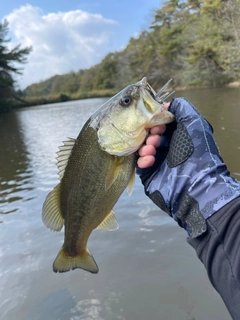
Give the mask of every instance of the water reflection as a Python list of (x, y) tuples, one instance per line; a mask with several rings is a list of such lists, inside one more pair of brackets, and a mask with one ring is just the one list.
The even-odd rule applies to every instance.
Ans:
[[(28, 313), (27, 317), (28, 319), (43, 320), (41, 319), (48, 320), (68, 320), (72, 319), (72, 314), (71, 310), (75, 308), (76, 304), (71, 294), (66, 288), (57, 292), (51, 292), (47, 297), (43, 297), (42, 301), (40, 301), (37, 305), (31, 306), (32, 310)], [(76, 311), (73, 319), (81, 319), (78, 317), (82, 314), (80, 312)]]
[[(111, 292), (107, 293), (105, 297), (103, 302), (102, 300), (102, 296), (98, 294), (93, 290), (89, 290), (89, 295), (96, 298), (85, 299), (78, 301), (75, 307), (70, 310), (71, 314), (70, 320), (82, 320), (86, 319), (103, 320), (126, 320), (126, 318), (121, 315), (121, 309), (119, 310), (119, 302), (121, 297), (120, 293)], [(115, 313), (115, 309), (118, 309), (118, 313)], [(101, 296), (98, 298), (96, 297)]]
[[(2, 114), (0, 118), (0, 133), (1, 141), (0, 164), (0, 213), (10, 213), (18, 210), (21, 206), (21, 200), (27, 199), (26, 192), (33, 189), (31, 183), (31, 179), (33, 172), (32, 170), (28, 168), (29, 164), (29, 159), (23, 139), (22, 129), (19, 123), (17, 113), (13, 113), (11, 114)], [(13, 201), (15, 205), (10, 205)], [(9, 204), (7, 207), (6, 204)]]
[[(87, 296), (89, 297), (78, 301), (77, 297), (72, 295), (70, 291), (66, 289), (55, 292), (51, 293), (40, 302), (33, 307), (35, 308), (26, 314), (27, 319), (42, 320), (40, 319), (49, 320), (84, 320), (88, 319), (95, 320), (126, 320), (126, 318), (121, 315), (121, 309), (119, 309), (119, 302), (121, 297), (121, 293), (109, 292), (103, 297), (98, 293), (94, 290), (89, 290)], [(62, 303), (64, 300), (64, 304)]]
[[(14, 113), (1, 115), (0, 120), (0, 127), (1, 147), (3, 151), (0, 154), (0, 213), (10, 213), (21, 209), (21, 201), (28, 201), (37, 196), (30, 191), (37, 189), (44, 191), (49, 191), (58, 181), (56, 162), (56, 154), (58, 148), (67, 137), (76, 137), (84, 123), (92, 112), (103, 103), (107, 99), (91, 99), (82, 101), (80, 110), (76, 110), (79, 104), (75, 102), (66, 103), (64, 108), (60, 105), (37, 107), (28, 109), (24, 109)], [(86, 103), (89, 107), (86, 113)]]

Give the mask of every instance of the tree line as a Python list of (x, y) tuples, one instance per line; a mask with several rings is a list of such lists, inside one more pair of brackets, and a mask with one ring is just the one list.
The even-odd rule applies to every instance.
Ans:
[(142, 31), (138, 38), (131, 38), (128, 44), (124, 50), (110, 53), (98, 64), (88, 69), (73, 72), (63, 75), (56, 75), (47, 80), (29, 86), (17, 95), (30, 104), (44, 103), (99, 96), (109, 96), (117, 92), (127, 85), (147, 76), (151, 85), (158, 90), (169, 78), (173, 78), (173, 87), (217, 87), (240, 80), (240, 0), (166, 0), (161, 7), (155, 11), (153, 21), (147, 30)]
[(23, 102), (21, 102), (21, 99), (15, 89), (15, 83), (14, 79), (13, 74), (22, 74), (22, 69), (16, 66), (16, 63), (23, 64), (27, 62), (27, 55), (31, 52), (32, 48), (31, 47), (21, 48), (20, 44), (11, 49), (7, 48), (7, 43), (11, 41), (6, 37), (9, 31), (8, 27), (8, 23), (6, 20), (2, 23), (0, 23), (0, 112), (7, 111), (12, 107)]

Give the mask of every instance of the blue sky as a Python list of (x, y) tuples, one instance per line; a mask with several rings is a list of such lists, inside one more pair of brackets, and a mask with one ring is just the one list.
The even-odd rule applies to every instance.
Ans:
[(55, 74), (61, 74), (82, 69), (87, 68), (99, 62), (109, 52), (120, 50), (126, 46), (130, 37), (136, 37), (140, 32), (148, 27), (153, 20), (155, 10), (160, 7), (161, 0), (100, 0), (70, 0), (66, 1), (60, 0), (50, 1), (44, 0), (38, 1), (34, 0), (26, 2), (21, 0), (7, 0), (5, 1), (0, 1), (0, 17), (3, 21), (4, 17), (9, 21), (10, 35), (12, 39), (10, 46), (20, 43), (24, 46), (33, 46), (33, 52), (29, 55), (28, 62), (24, 67), (24, 73), (17, 80), (21, 89), (32, 83), (47, 79)]

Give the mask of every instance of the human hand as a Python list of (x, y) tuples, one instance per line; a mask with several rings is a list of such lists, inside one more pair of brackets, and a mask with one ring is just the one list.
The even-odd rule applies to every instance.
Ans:
[(212, 129), (210, 125), (201, 115), (190, 102), (183, 98), (173, 99), (169, 107), (169, 111), (175, 115), (176, 119), (175, 123), (164, 126), (156, 127), (152, 129), (145, 145), (139, 149), (139, 155), (137, 172), (140, 176), (145, 188), (145, 192), (161, 209), (165, 211), (177, 221), (180, 226), (186, 229), (189, 235), (194, 238), (198, 236), (206, 231), (206, 224), (205, 220), (226, 204), (240, 195), (240, 190), (239, 183), (229, 176), (229, 172), (220, 155), (212, 134)]
[[(156, 126), (150, 129), (149, 134), (145, 142), (138, 151), (139, 159), (138, 157), (137, 163), (138, 167), (142, 169), (150, 167), (154, 164), (155, 161), (156, 149), (160, 146), (161, 142), (161, 136), (166, 130), (166, 124), (162, 125)], [(162, 106), (167, 110), (169, 109), (170, 103), (166, 103)]]

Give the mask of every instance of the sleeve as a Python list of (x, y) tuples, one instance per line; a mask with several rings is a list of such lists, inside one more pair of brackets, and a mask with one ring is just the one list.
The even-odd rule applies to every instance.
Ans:
[(207, 224), (207, 232), (196, 238), (187, 238), (187, 242), (194, 248), (198, 257), (204, 265), (207, 271), (209, 279), (213, 286), (222, 298), (230, 314), (234, 320), (239, 320), (240, 316), (240, 196), (223, 207), (211, 217), (206, 220)]

